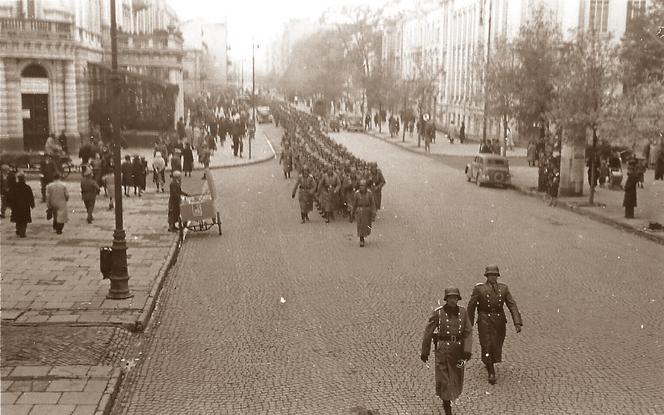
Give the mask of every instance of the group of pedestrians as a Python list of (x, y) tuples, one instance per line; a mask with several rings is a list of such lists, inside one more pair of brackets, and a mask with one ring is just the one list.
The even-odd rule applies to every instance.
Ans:
[(361, 247), (365, 247), (365, 238), (370, 235), (377, 211), (381, 209), (382, 199), (382, 190), (386, 183), (384, 176), (376, 163), (370, 163), (356, 157), (342, 145), (334, 141), (322, 131), (316, 117), (297, 110), (284, 104), (272, 104), (272, 112), (286, 131), (282, 139), (282, 151), (280, 159), (286, 179), (290, 178), (292, 169), (297, 170), (298, 176), (291, 195), (294, 199), (298, 194), (301, 224), (309, 221), (309, 214), (315, 205), (327, 224), (337, 217), (346, 217), (351, 222), (356, 222)]
[(504, 310), (504, 305), (508, 308), (517, 333), (521, 333), (523, 322), (518, 308), (507, 285), (497, 282), (500, 272), (497, 265), (489, 265), (485, 269), (486, 282), (475, 284), (466, 308), (459, 306), (458, 302), (462, 300), (460, 290), (454, 287), (445, 289), (444, 298), (445, 304), (434, 309), (426, 325), (422, 341), (420, 359), (427, 364), (433, 343), (435, 362), (435, 393), (443, 402), (445, 415), (452, 415), (451, 402), (459, 397), (463, 388), (465, 364), (472, 358), (472, 328), (475, 322), (476, 312), (481, 355), (481, 360), (487, 370), (488, 382), (492, 385), (496, 383), (495, 364), (502, 362), (502, 349), (506, 334), (507, 319)]

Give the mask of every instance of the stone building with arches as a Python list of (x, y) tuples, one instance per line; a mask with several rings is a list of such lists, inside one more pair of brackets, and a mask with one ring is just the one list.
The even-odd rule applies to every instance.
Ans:
[[(69, 152), (77, 152), (82, 140), (89, 136), (92, 130), (90, 115), (92, 102), (100, 98), (100, 90), (107, 89), (111, 85), (99, 85), (99, 80), (109, 81), (109, 76), (99, 77), (99, 72), (110, 73), (111, 54), (110, 29), (110, 0), (2, 0), (0, 4), (0, 150), (42, 150), (48, 134), (58, 135), (64, 131)], [(169, 91), (168, 94), (143, 94), (132, 101), (141, 102), (147, 96), (163, 98), (169, 96), (168, 128), (173, 127), (175, 122), (184, 112), (182, 65), (183, 54), (183, 41), (178, 29), (178, 18), (164, 0), (141, 1), (131, 0), (116, 0), (116, 18), (118, 30), (118, 61), (123, 78), (144, 89)]]

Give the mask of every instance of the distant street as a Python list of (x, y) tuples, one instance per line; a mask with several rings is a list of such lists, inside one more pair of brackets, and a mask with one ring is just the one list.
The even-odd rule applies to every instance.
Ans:
[[(421, 337), (428, 315), (447, 286), (459, 286), (464, 307), (476, 282), (483, 282), (484, 265), (497, 263), (524, 316), (523, 333), (516, 335), (511, 321), (496, 386), (487, 384), (475, 330), (473, 359), (468, 363), (463, 395), (452, 406), (458, 414), (502, 413), (525, 414), (664, 414), (664, 347), (662, 343), (664, 291), (662, 246), (507, 190), (482, 188), (466, 182), (462, 171), (361, 134), (330, 134), (362, 159), (378, 162), (386, 178), (382, 209), (365, 248), (359, 248), (354, 225), (338, 218), (328, 225), (315, 213), (310, 223), (300, 225), (297, 201), (289, 196), (295, 179), (285, 180), (276, 161), (239, 168), (214, 171), (224, 233), (189, 234), (162, 291), (160, 303), (142, 340), (140, 364), (129, 371), (113, 408), (112, 414), (348, 414), (371, 410), (373, 414), (440, 414), (443, 406), (434, 393), (434, 372), (419, 360)], [(263, 124), (256, 134), (267, 134), (277, 150), (282, 130)]]

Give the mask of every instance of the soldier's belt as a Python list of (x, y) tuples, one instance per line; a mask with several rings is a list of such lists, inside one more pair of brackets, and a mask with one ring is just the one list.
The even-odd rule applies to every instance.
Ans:
[(461, 342), (461, 338), (458, 337), (454, 335), (450, 335), (452, 336), (439, 336), (438, 341), (441, 342)]
[(479, 310), (480, 313), (489, 314), (500, 314), (500, 315), (504, 314), (504, 311), (501, 309), (492, 309), (490, 310)]

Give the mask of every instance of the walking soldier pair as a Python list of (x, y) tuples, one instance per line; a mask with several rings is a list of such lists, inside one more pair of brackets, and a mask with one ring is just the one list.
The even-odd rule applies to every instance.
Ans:
[(427, 363), (432, 341), (434, 345), (436, 361), (435, 370), (436, 394), (442, 399), (446, 415), (451, 414), (451, 402), (461, 394), (464, 376), (464, 362), (471, 358), (472, 328), (477, 310), (477, 319), (482, 361), (486, 366), (489, 384), (496, 384), (496, 377), (494, 364), (502, 361), (502, 349), (505, 337), (507, 320), (504, 311), (504, 305), (508, 306), (517, 333), (521, 332), (522, 320), (517, 306), (506, 284), (498, 283), (497, 279), (500, 274), (498, 267), (494, 265), (485, 267), (486, 282), (477, 284), (474, 288), (466, 309), (456, 304), (461, 298), (458, 288), (449, 288), (445, 290), (445, 305), (435, 309), (426, 326), (424, 333), (420, 358)]

